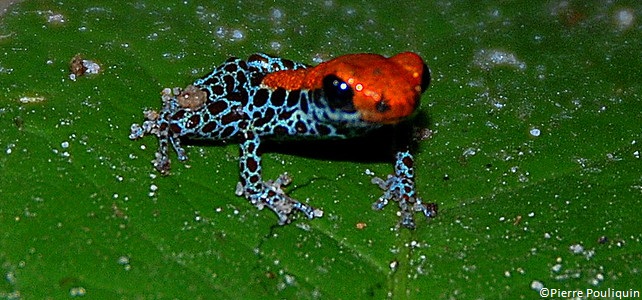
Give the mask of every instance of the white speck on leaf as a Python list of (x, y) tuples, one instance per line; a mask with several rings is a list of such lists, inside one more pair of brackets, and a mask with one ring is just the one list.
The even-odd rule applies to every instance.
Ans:
[(480, 49), (475, 55), (473, 60), (473, 64), (478, 67), (482, 69), (487, 71), (496, 67), (501, 66), (506, 66), (513, 67), (517, 69), (522, 71), (526, 69), (526, 64), (517, 58), (517, 56), (513, 53), (495, 49)]
[(620, 10), (615, 13), (615, 22), (619, 30), (625, 30), (629, 28), (634, 24), (635, 20), (635, 15), (633, 11), (630, 9), (626, 8)]

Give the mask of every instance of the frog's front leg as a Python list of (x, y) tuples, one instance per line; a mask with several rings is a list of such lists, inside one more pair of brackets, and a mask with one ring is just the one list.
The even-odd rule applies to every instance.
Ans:
[(147, 110), (144, 112), (145, 120), (142, 125), (132, 124), (129, 138), (133, 140), (141, 138), (146, 135), (156, 135), (159, 142), (159, 148), (155, 155), (155, 159), (151, 161), (154, 166), (161, 174), (165, 175), (169, 174), (170, 167), (169, 148), (170, 143), (177, 153), (179, 160), (183, 161), (188, 160), (185, 151), (180, 144), (179, 133), (172, 131), (170, 124), (172, 115), (180, 109), (176, 97), (182, 93), (178, 87), (173, 89), (165, 88), (162, 93), (163, 109), (159, 112), (152, 110)]
[(259, 136), (251, 132), (246, 132), (245, 139), (240, 146), (240, 181), (237, 186), (236, 193), (239, 196), (243, 196), (259, 209), (268, 208), (275, 212), (278, 216), (280, 225), (289, 224), (292, 220), (292, 213), (297, 210), (302, 212), (310, 219), (323, 216), (323, 211), (300, 202), (286, 195), (282, 188), (291, 182), (291, 178), (286, 174), (282, 174), (278, 179), (274, 180), (263, 181), (261, 174), (261, 154), (259, 150), (260, 142)]
[(415, 189), (414, 174), (414, 160), (409, 150), (398, 151), (396, 155), (395, 173), (389, 175), (385, 180), (377, 177), (373, 178), (372, 182), (384, 190), (384, 194), (373, 204), (373, 209), (380, 210), (384, 208), (391, 199), (398, 202), (401, 215), (401, 224), (405, 227), (413, 229), (415, 225), (413, 214), (416, 211), (422, 212), (428, 219), (437, 215), (437, 204), (433, 203), (423, 203), (422, 199), (418, 197)]

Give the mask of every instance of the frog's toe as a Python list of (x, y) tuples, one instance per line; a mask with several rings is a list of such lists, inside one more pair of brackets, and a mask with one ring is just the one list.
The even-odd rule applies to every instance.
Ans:
[(242, 184), (238, 183), (236, 194), (240, 196), (243, 195), (253, 204), (260, 209), (267, 208), (273, 211), (279, 219), (279, 224), (283, 225), (291, 223), (294, 218), (295, 212), (298, 211), (304, 214), (309, 219), (322, 217), (323, 211), (301, 202), (289, 196), (283, 191), (282, 186), (285, 186), (291, 182), (291, 178), (287, 174), (283, 174), (276, 180), (270, 180), (262, 183), (262, 190), (257, 192), (248, 191), (244, 191)]
[(158, 124), (156, 120), (146, 120), (140, 125), (136, 123), (131, 125), (129, 138), (132, 140), (140, 139), (146, 135), (157, 135), (158, 131)]
[(156, 152), (154, 161), (152, 159), (152, 163), (155, 169), (163, 175), (168, 175), (170, 170), (171, 161), (166, 153)]
[(372, 206), (374, 210), (381, 210), (391, 201), (397, 202), (399, 207), (399, 214), (401, 218), (400, 222), (403, 227), (415, 229), (414, 212), (422, 212), (426, 218), (432, 218), (437, 216), (437, 204), (433, 203), (424, 203), (421, 198), (417, 197), (413, 181), (403, 176), (388, 175), (386, 180), (376, 177), (372, 179), (372, 183), (376, 184), (384, 191), (383, 195), (374, 202)]
[(417, 200), (414, 206), (414, 210), (417, 211), (421, 212), (428, 218), (434, 218), (437, 216), (438, 212), (438, 205), (435, 203), (423, 203), (421, 199), (417, 199)]
[(270, 197), (267, 201), (266, 206), (270, 209), (276, 213), (279, 219), (279, 224), (282, 225), (289, 224), (293, 220), (294, 212), (297, 211), (301, 212), (309, 219), (317, 218), (323, 216), (323, 211), (296, 200), (290, 197), (285, 194), (278, 194), (274, 197)]
[(129, 139), (134, 140), (141, 138), (145, 135), (145, 131), (144, 131), (143, 127), (138, 124), (134, 123), (135, 124), (132, 124), (130, 128), (130, 132)]

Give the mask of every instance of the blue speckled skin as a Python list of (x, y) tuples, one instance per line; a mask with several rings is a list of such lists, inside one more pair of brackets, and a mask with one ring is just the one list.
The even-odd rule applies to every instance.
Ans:
[[(204, 77), (195, 81), (193, 85), (183, 90), (165, 91), (163, 97), (164, 108), (159, 112), (148, 111), (143, 126), (133, 123), (130, 138), (137, 139), (151, 133), (158, 137), (160, 146), (153, 164), (162, 174), (168, 174), (170, 168), (169, 143), (176, 150), (180, 161), (187, 160), (186, 151), (180, 146), (180, 137), (238, 142), (240, 146), (240, 179), (236, 191), (237, 195), (243, 196), (260, 209), (266, 207), (277, 213), (280, 225), (291, 222), (294, 211), (299, 211), (309, 218), (321, 217), (324, 212), (287, 196), (281, 187), (292, 181), (286, 174), (274, 181), (262, 179), (261, 172), (261, 154), (259, 147), (262, 140), (311, 139), (338, 139), (358, 136), (383, 125), (361, 120), (359, 112), (334, 106), (326, 100), (325, 89), (313, 90), (290, 90), (266, 87), (261, 81), (266, 74), (282, 70), (305, 69), (306, 65), (262, 54), (254, 54), (246, 60), (231, 58)], [(396, 154), (395, 173), (384, 180), (376, 178), (372, 180), (384, 190), (384, 194), (373, 205), (373, 209), (382, 209), (390, 200), (397, 201), (402, 212), (401, 225), (414, 229), (413, 211), (420, 211), (427, 217), (435, 217), (437, 208), (435, 204), (426, 204), (416, 196), (414, 182), (413, 157), (406, 147)], [(189, 105), (181, 103), (185, 99), (197, 99)]]

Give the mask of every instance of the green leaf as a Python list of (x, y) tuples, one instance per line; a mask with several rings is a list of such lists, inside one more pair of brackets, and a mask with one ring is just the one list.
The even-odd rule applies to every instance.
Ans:
[[(635, 1), (469, 3), (463, 1), (413, 4), (364, 1), (350, 4), (327, 1), (297, 4), (286, 2), (195, 2), (149, 1), (91, 4), (86, 1), (27, 1), (10, 7), (0, 22), (0, 258), (4, 280), (0, 284), (0, 298), (180, 298), (479, 299), (538, 299), (541, 286), (556, 291), (639, 290), (642, 249), (638, 212), (642, 206), (641, 144), (642, 136), (640, 2)], [(380, 192), (371, 182), (367, 169), (382, 177), (393, 169), (386, 155), (373, 154), (359, 142), (336, 142), (331, 148), (301, 145), (295, 152), (285, 145), (264, 156), (265, 177), (273, 178), (287, 171), (294, 177), (288, 193), (326, 211), (322, 219), (299, 220), (288, 226), (277, 226), (273, 213), (259, 210), (234, 194), (238, 174), (237, 145), (194, 144), (188, 147), (189, 163), (174, 163), (171, 176), (159, 176), (151, 165), (157, 141), (150, 137), (135, 142), (128, 139), (130, 124), (141, 122), (143, 108), (160, 108), (160, 92), (164, 87), (185, 86), (230, 56), (246, 57), (255, 52), (267, 52), (311, 64), (347, 53), (374, 52), (389, 55), (412, 50), (422, 55), (433, 71), (433, 85), (425, 95), (418, 119), (425, 119), (433, 135), (420, 143), (416, 159), (417, 188), (424, 199), (441, 205), (438, 218), (419, 222), (417, 230), (398, 229), (394, 204), (377, 213), (369, 208)], [(101, 65), (101, 73), (69, 79), (69, 62), (78, 54)], [(386, 147), (385, 138), (375, 135), (368, 138), (374, 147)], [(336, 153), (317, 153), (313, 149), (333, 149)]]

